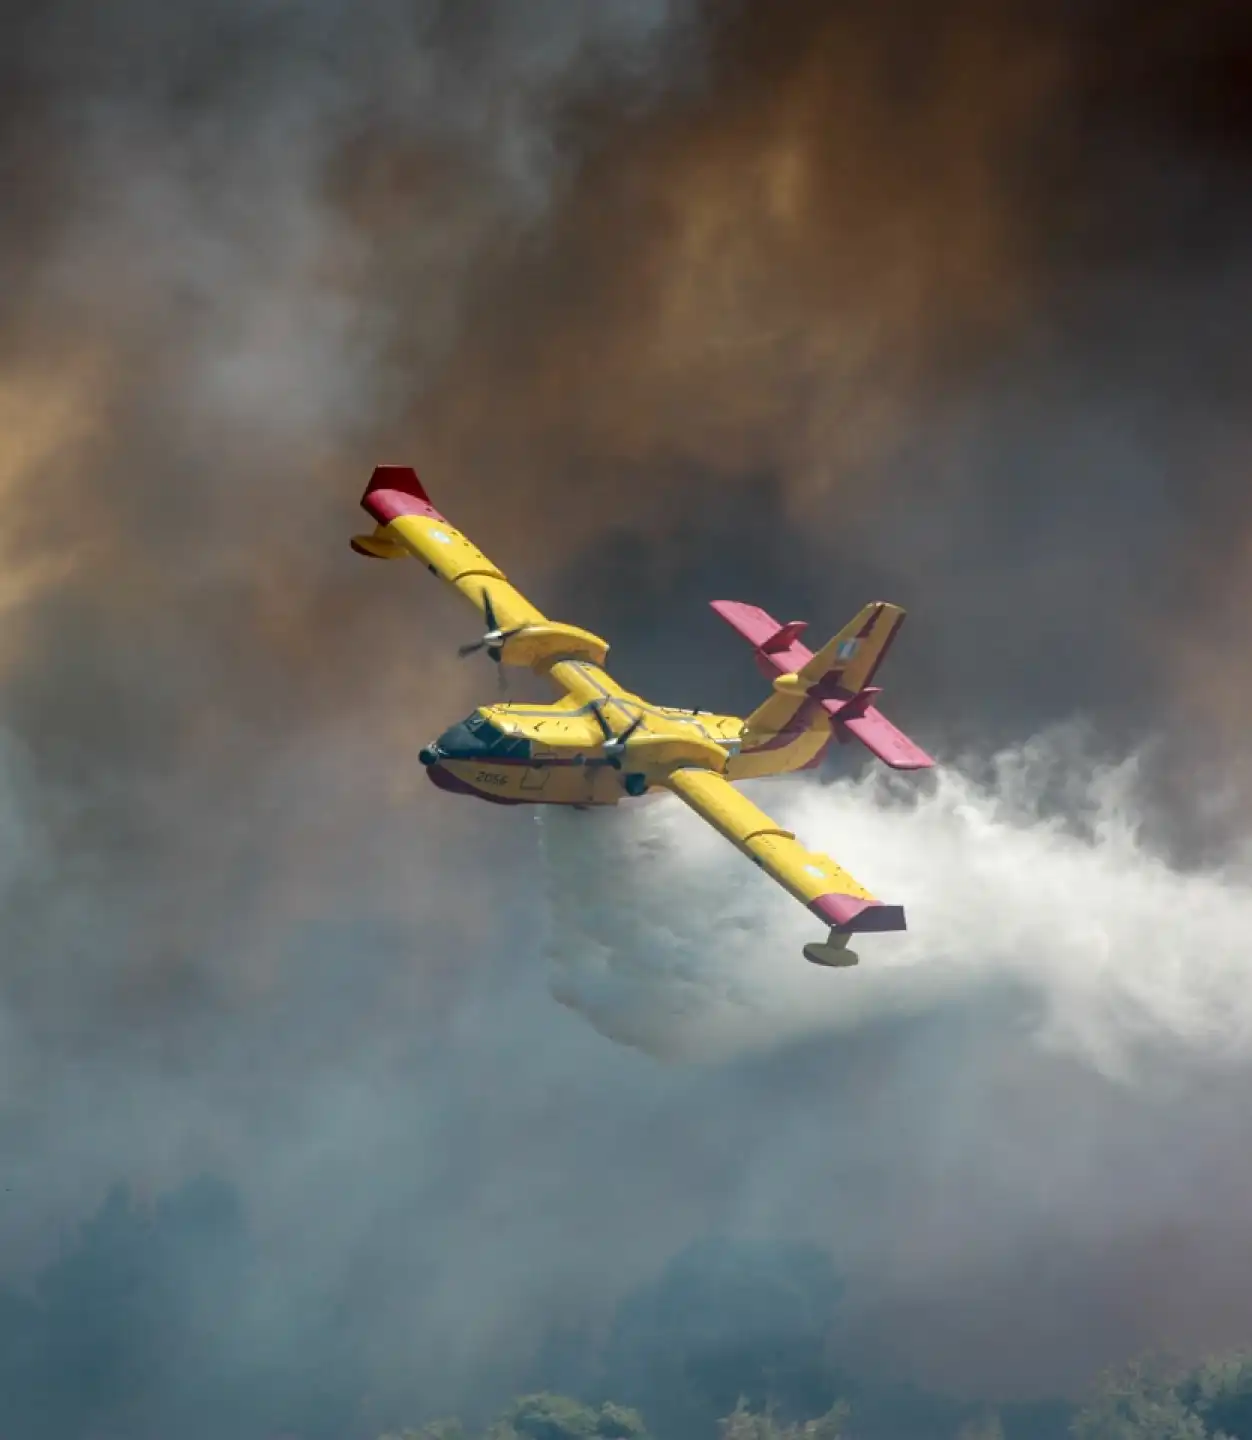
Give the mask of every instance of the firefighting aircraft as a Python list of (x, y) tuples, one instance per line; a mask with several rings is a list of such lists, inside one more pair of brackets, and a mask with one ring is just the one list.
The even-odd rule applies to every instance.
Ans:
[(564, 695), (549, 705), (500, 703), (481, 706), (419, 752), (428, 777), (440, 789), (501, 804), (609, 805), (653, 791), (672, 791), (829, 927), (828, 940), (803, 947), (812, 963), (841, 967), (858, 963), (848, 945), (851, 934), (905, 929), (904, 907), (882, 903), (831, 858), (811, 851), (735, 789), (730, 782), (813, 768), (832, 739), (856, 738), (889, 766), (903, 770), (928, 768), (934, 761), (881, 714), (873, 702), (881, 690), (870, 683), (906, 616), (902, 608), (881, 602), (869, 604), (816, 654), (799, 642), (806, 622), (781, 624), (753, 605), (715, 600), (711, 607), (753, 645), (758, 666), (772, 682), (772, 693), (747, 719), (654, 705), (623, 688), (604, 670), (608, 643), (582, 628), (550, 620), (520, 594), (494, 564), (434, 507), (413, 468), (377, 466), (361, 502), (377, 527), (350, 542), (356, 553), (383, 560), (413, 555), (478, 607), (488, 628), (479, 640), (459, 647), (462, 657), (483, 651), (496, 665), (524, 667), (549, 678)]

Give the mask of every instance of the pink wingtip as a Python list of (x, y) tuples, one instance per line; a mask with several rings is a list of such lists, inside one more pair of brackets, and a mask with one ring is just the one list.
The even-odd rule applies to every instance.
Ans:
[(434, 507), (416, 472), (411, 466), (379, 465), (374, 470), (361, 502), (364, 509), (380, 524), (386, 524), (402, 515), (422, 515), (438, 519), (444, 518)]
[(839, 933), (861, 933), (905, 930), (906, 926), (903, 906), (885, 905), (878, 901), (866, 900), (844, 894), (833, 893), (818, 897), (807, 907)]

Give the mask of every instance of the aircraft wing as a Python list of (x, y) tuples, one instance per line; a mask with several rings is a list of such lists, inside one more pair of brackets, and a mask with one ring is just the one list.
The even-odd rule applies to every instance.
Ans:
[(855, 932), (904, 930), (904, 907), (883, 904), (829, 856), (807, 850), (790, 832), (769, 817), (725, 779), (710, 771), (694, 767), (677, 769), (665, 778), (665, 785), (825, 923), (830, 926), (834, 936), (844, 937)]
[(406, 466), (384, 465), (376, 467), (360, 504), (377, 524), (372, 535), (356, 535), (350, 544), (357, 553), (376, 559), (398, 558), (409, 553), (471, 601), (488, 622), (504, 628), (543, 624), (547, 618), (511, 585), (502, 571), (434, 507), (414, 469)]

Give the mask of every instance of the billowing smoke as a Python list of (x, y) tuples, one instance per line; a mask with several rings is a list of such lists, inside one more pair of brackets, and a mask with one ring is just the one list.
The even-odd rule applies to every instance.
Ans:
[[(699, 1050), (704, 1023), (735, 1017), (724, 1038), (731, 1052), (858, 1026), (883, 1015), (910, 1014), (997, 984), (1018, 989), (1032, 1043), (1071, 1053), (1106, 1078), (1145, 1079), (1160, 1046), (1217, 1066), (1251, 1059), (1252, 1005), (1246, 986), (1251, 889), (1246, 871), (1182, 872), (1169, 866), (1143, 839), (1137, 765), (1102, 766), (1090, 758), (1073, 730), (1060, 730), (995, 756), (991, 780), (972, 780), (954, 763), (931, 785), (876, 773), (827, 785), (793, 779), (748, 787), (808, 843), (841, 857), (888, 899), (908, 894), (911, 928), (905, 937), (860, 937), (864, 964), (839, 982), (797, 960), (803, 942), (816, 934), (812, 917), (672, 800), (592, 819), (566, 811), (540, 812), (558, 990), (594, 1017), (598, 968), (586, 962), (597, 939), (604, 949), (603, 983), (628, 991), (660, 986), (638, 1009), (649, 1021), (674, 1020), (672, 1044), (692, 1055)], [(684, 1015), (679, 995), (689, 987), (692, 1013)], [(650, 1043), (619, 1029), (615, 1038)]]
[[(1223, 1342), (1247, 1323), (1218, 1250), (1244, 1255), (1238, 920), (1245, 902), (1233, 865), (1247, 827), (1245, 580), (1248, 528), (1247, 204), (1246, 21), (1229, 6), (1084, 5), (490, 3), (279, 5), (8, 5), (0, 106), (0, 454), (5, 946), (0, 978), (0, 1137), (13, 1198), (0, 1215), (0, 1257), (13, 1284), (34, 1274), (119, 1178), (151, 1195), (205, 1169), (236, 1184), (272, 1267), (247, 1337), (259, 1355), (317, 1310), (349, 1312), (381, 1415), (455, 1405), (526, 1376), (549, 1325), (595, 1318), (693, 1236), (720, 1229), (812, 1234), (854, 1280), (845, 1347), (944, 1384), (1067, 1385), (1144, 1342)], [(731, 883), (737, 856), (672, 805), (619, 816), (531, 818), (451, 803), (418, 781), (417, 746), (491, 690), (493, 677), (449, 658), (474, 621), (414, 567), (365, 566), (346, 552), (360, 486), (378, 458), (416, 462), (442, 505), (545, 608), (608, 634), (620, 678), (661, 701), (745, 710), (760, 678), (701, 605), (719, 592), (833, 629), (875, 594), (911, 608), (886, 679), (892, 716), (940, 755), (970, 757), (915, 800), (875, 784), (763, 789), (761, 798), (911, 913), (908, 937), (865, 944), (861, 970), (827, 976), (799, 959), (806, 920), (784, 896)], [(1092, 725), (1102, 778), (1071, 751), (1031, 737), (1076, 714)], [(559, 989), (619, 1046), (548, 997), (544, 951), (564, 954)]]
[[(794, 1085), (760, 1125), (736, 1203), (744, 1223), (818, 1237), (837, 1254), (874, 1319), (878, 1342), (901, 1364), (919, 1340), (913, 1326), (943, 1321), (929, 1351), (930, 1379), (959, 1374), (975, 1393), (1026, 1383), (1074, 1384), (1112, 1327), (1122, 1340), (1239, 1345), (1252, 1325), (1239, 1268), (1229, 1274), (1231, 1247), (1246, 1248), (1247, 1120), (1238, 1099), (1252, 1079), (1252, 1001), (1249, 990), (1252, 877), (1245, 865), (1182, 873), (1144, 842), (1138, 765), (1099, 763), (1080, 729), (1063, 728), (996, 756), (990, 780), (972, 779), (954, 764), (931, 786), (879, 779), (760, 783), (761, 800), (809, 843), (829, 850), (888, 898), (908, 897), (909, 934), (860, 938), (860, 967), (831, 973), (804, 963), (800, 946), (815, 935), (812, 918), (674, 801), (640, 809), (629, 817), (544, 813), (540, 823), (552, 912), (553, 992), (607, 1035), (671, 1061), (718, 1063), (755, 1054), (789, 1052)], [(1151, 1261), (1143, 1251), (1168, 1239)]]

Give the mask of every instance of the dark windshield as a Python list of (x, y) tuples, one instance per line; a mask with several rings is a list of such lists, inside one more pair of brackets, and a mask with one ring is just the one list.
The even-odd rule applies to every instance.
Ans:
[(491, 754), (507, 758), (529, 758), (531, 751), (530, 741), (523, 737), (506, 735), (493, 725), (487, 724), (479, 735), (490, 735), (489, 748)]
[(462, 725), (453, 727), (440, 739), (439, 745), (447, 754), (455, 754), (460, 751), (505, 759), (529, 759), (531, 752), (530, 741), (524, 737), (508, 735), (480, 712), (475, 712)]

